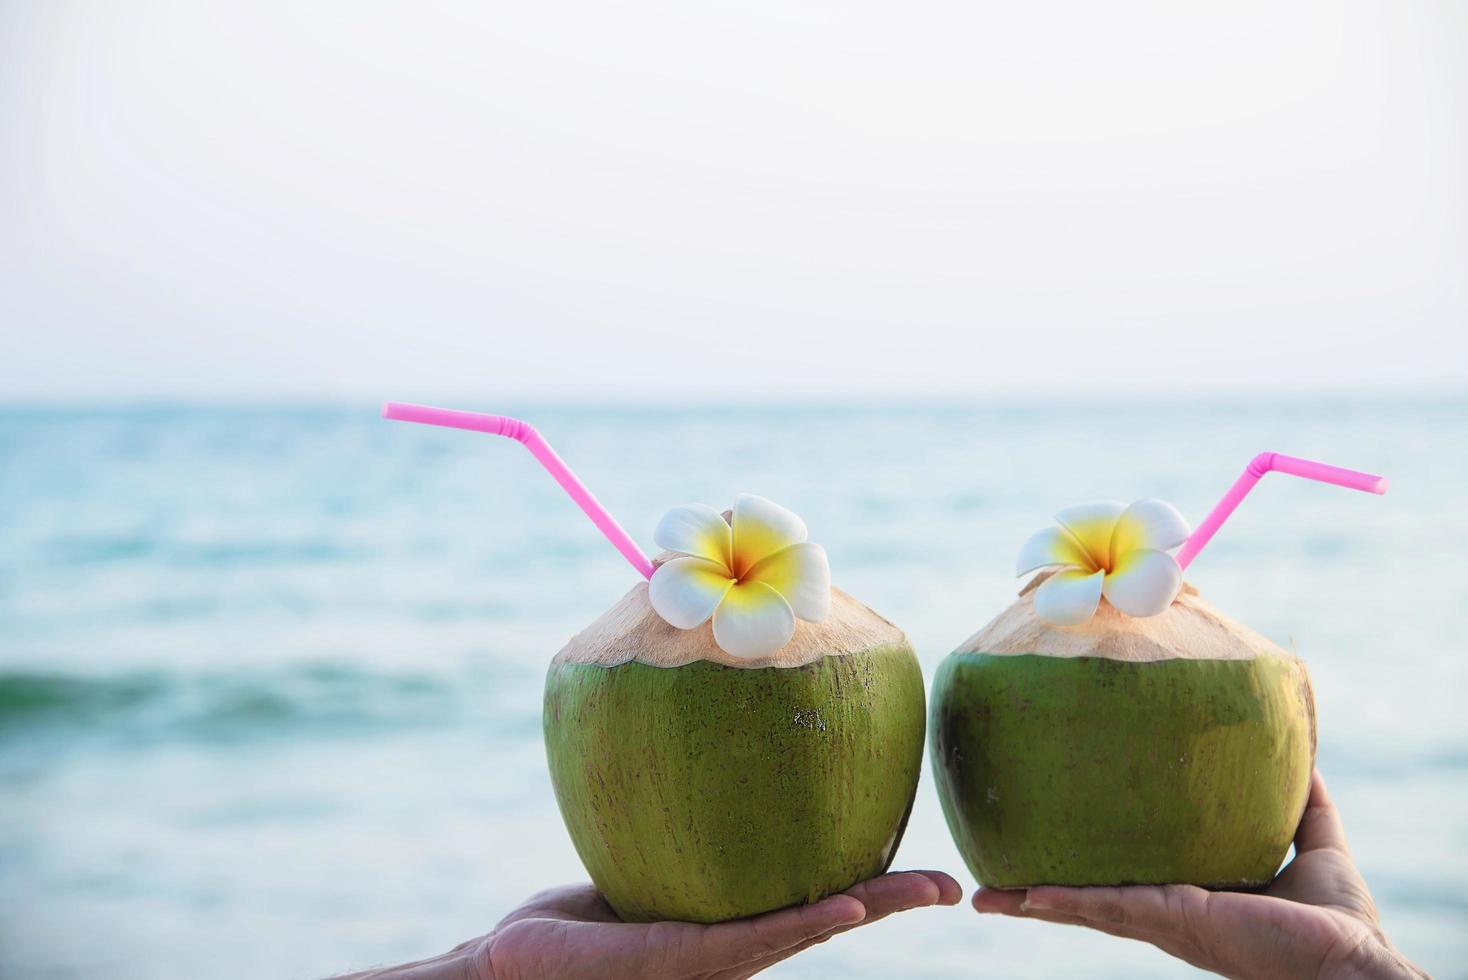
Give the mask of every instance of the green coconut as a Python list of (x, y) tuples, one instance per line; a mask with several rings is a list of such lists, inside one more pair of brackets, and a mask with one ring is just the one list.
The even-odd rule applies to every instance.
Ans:
[(944, 660), (933, 680), (931, 760), (947, 824), (975, 879), (989, 887), (1190, 883), (1210, 887), (1258, 886), (1272, 879), (1287, 852), (1306, 803), (1315, 752), (1315, 708), (1307, 670), (1298, 658), (1212, 608), (1190, 586), (1158, 617), (1129, 618), (1103, 600), (1093, 619), (1076, 627), (1049, 627), (1034, 612), (1033, 590), (1043, 576), (1031, 582), (1018, 601)]
[(546, 681), (543, 722), (551, 778), (565, 825), (589, 874), (615, 912), (626, 921), (683, 920), (707, 923), (756, 914), (831, 895), (887, 870), (904, 831), (920, 775), (925, 728), (924, 681), (914, 653), (901, 630), (839, 590), (833, 590), (830, 614), (819, 624), (800, 622), (790, 643), (769, 657), (739, 661), (716, 647), (710, 626), (678, 631), (657, 616), (642, 582), (555, 656)]

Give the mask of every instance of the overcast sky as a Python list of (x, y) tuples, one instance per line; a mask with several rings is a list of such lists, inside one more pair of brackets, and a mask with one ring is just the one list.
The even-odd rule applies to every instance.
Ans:
[(491, 409), (499, 396), (749, 399), (765, 397), (1137, 394), (1246, 388), (1459, 387), (1468, 377), (1468, 9), (1461, 2), (1175, 3), (559, 3), (92, 3), (0, 2), (0, 399), (451, 397)]

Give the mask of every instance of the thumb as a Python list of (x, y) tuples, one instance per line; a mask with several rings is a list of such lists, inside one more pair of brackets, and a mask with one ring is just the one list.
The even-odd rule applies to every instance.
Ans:
[(1296, 853), (1302, 853), (1322, 849), (1330, 849), (1349, 854), (1345, 833), (1340, 816), (1326, 789), (1324, 780), (1318, 770), (1313, 773), (1308, 802), (1297, 831), (1295, 841)]

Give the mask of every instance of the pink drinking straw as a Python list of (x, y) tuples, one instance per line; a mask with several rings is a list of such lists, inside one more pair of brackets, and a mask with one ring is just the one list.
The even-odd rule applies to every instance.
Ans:
[(650, 578), (655, 570), (652, 562), (561, 459), (532, 425), (510, 417), (392, 402), (386, 402), (382, 414), (384, 418), (488, 433), (507, 437), (521, 442), (568, 494), (603, 534), (644, 578)]
[(1253, 458), (1245, 470), (1184, 543), (1175, 558), (1184, 570), (1262, 477), (1271, 470), (1316, 481), (1381, 495), (1388, 489), (1388, 480), (1383, 477), (1272, 452), (1264, 452)]

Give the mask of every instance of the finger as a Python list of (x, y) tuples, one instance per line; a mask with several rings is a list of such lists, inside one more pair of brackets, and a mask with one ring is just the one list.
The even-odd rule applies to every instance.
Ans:
[(983, 888), (973, 896), (972, 903), (976, 911), (986, 914), (996, 914), (1066, 925), (1080, 926), (1121, 938), (1153, 940), (1154, 934), (1144, 934), (1138, 929), (1123, 931), (1121, 927), (1108, 922), (1089, 919), (1079, 915), (1059, 912), (1048, 909), (1027, 906), (1027, 889), (1005, 890)]
[(1116, 935), (1120, 935), (1115, 926), (1105, 922), (1087, 919), (1079, 915), (1058, 912), (1047, 909), (1027, 906), (1027, 889), (1005, 890), (983, 888), (973, 896), (972, 903), (976, 911), (986, 914), (997, 914), (1038, 920), (1060, 924), (1083, 926)]
[[(1039, 896), (1036, 903), (1031, 903), (1027, 897), (1036, 890), (1001, 890), (984, 888), (974, 895), (973, 902), (976, 911), (1036, 920), (1057, 924), (1082, 927), (1120, 938), (1147, 942), (1173, 955), (1196, 964), (1196, 948), (1193, 935), (1180, 935), (1175, 927), (1160, 932), (1146, 928), (1138, 922), (1119, 923), (1051, 909), (1044, 907), (1047, 896), (1043, 894)], [(1052, 893), (1056, 891), (1092, 891), (1096, 889), (1048, 889)], [(1134, 888), (1117, 891), (1138, 891)]]
[(909, 871), (889, 873), (857, 884), (843, 893), (859, 899), (867, 910), (867, 915), (861, 924), (866, 924), (898, 911), (941, 904), (956, 904), (963, 892), (956, 880), (939, 871)]
[(977, 912), (984, 914), (997, 914), (1017, 916), (1022, 914), (1021, 908), (1027, 897), (1026, 889), (1005, 890), (982, 887), (972, 897), (972, 905)]
[[(954, 905), (962, 898), (962, 889), (958, 882), (947, 874), (939, 871), (924, 870), (891, 873), (860, 883), (843, 893), (860, 901), (867, 911), (861, 921), (843, 925), (802, 941), (782, 951), (759, 958), (757, 965), (760, 971), (814, 946), (855, 928), (868, 925), (897, 912), (939, 904)], [(755, 964), (747, 962), (740, 965), (741, 971)]]
[(1189, 935), (1206, 922), (1209, 893), (1199, 887), (1188, 885), (1067, 888), (1046, 886), (1029, 889), (1020, 911), (1049, 912), (1080, 917), (1092, 923), (1114, 926), (1124, 934), (1144, 938), (1142, 934)]
[(835, 936), (856, 926), (844, 926), (803, 941), (778, 953), (739, 964), (731, 970), (715, 974), (711, 980), (731, 980), (735, 978), (748, 977), (764, 971), (817, 945), (824, 943)]
[(1324, 779), (1317, 770), (1313, 773), (1309, 798), (1295, 837), (1296, 854), (1323, 849), (1336, 850), (1350, 854), (1341, 818), (1327, 791)]
[(963, 888), (957, 880), (945, 872), (927, 869), (910, 872), (923, 875), (931, 879), (938, 885), (940, 896), (937, 904), (945, 906), (955, 906), (961, 902), (963, 895)]
[(706, 972), (761, 958), (771, 957), (804, 941), (816, 938), (835, 929), (862, 922), (868, 911), (859, 900), (847, 894), (839, 894), (810, 905), (798, 906), (746, 919), (716, 924), (700, 930), (696, 941), (678, 946), (678, 957), (681, 966), (692, 972)]
[(1177, 935), (1173, 933), (1157, 933), (1130, 926), (1123, 926), (1045, 910), (1033, 909), (1020, 912), (1020, 917), (1056, 924), (1080, 927), (1118, 938), (1148, 943), (1173, 956), (1197, 966), (1207, 967), (1200, 958), (1193, 937)]
[(885, 914), (905, 906), (910, 907), (936, 904), (940, 896), (937, 884), (924, 875), (915, 872), (889, 874), (858, 883), (842, 893), (860, 900), (867, 910), (867, 920), (878, 914)]
[(1122, 938), (1137, 939), (1139, 935), (1123, 933), (1117, 926), (1106, 923), (1091, 920), (1078, 916), (1036, 909), (1018, 911), (1017, 917), (1058, 924), (1086, 928)]
[[(1107, 925), (1124, 916), (1119, 910), (1111, 909), (1101, 912), (1099, 902), (1101, 889), (1047, 887), (1043, 889), (1038, 888), (1006, 890), (982, 888), (973, 896), (972, 903), (976, 911), (985, 914), (997, 914), (1070, 924)], [(1085, 912), (1095, 918), (1088, 918), (1080, 910), (1085, 905), (1089, 905)], [(1108, 889), (1112, 892), (1131, 891), (1135, 889)], [(1082, 893), (1073, 897), (1071, 893)]]

